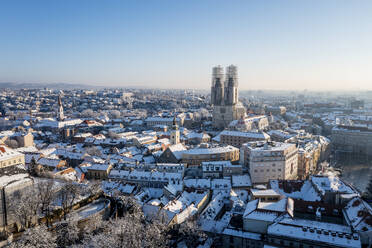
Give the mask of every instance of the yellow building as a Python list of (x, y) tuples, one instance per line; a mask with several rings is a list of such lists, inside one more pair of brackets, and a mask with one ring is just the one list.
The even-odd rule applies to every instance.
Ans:
[(0, 145), (0, 168), (9, 167), (7, 166), (23, 165), (24, 167), (25, 163), (25, 158), (24, 154), (23, 154), (8, 147), (4, 145)]

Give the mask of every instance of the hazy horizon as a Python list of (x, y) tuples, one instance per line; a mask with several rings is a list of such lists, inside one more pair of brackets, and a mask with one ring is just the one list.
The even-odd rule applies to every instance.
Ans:
[(226, 66), (234, 63), (238, 68), (240, 90), (354, 90), (372, 90), (372, 14), (372, 1), (236, 1), (142, 1), (41, 1), (15, 1), (4, 1), (0, 10), (0, 45), (2, 49), (0, 59), (0, 82), (31, 83), (50, 83), (61, 82), (114, 87), (126, 87), (200, 89), (206, 90), (210, 88), (212, 67), (216, 65)]

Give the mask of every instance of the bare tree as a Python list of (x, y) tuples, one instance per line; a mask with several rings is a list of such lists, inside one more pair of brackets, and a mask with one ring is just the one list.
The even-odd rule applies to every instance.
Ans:
[(13, 215), (18, 222), (21, 226), (21, 228), (28, 228), (29, 226), (32, 222), (32, 218), (36, 216), (37, 216), (37, 211), (39, 204), (38, 199), (34, 197), (30, 197), (30, 196), (34, 196), (36, 195), (36, 191), (34, 187), (30, 187), (22, 191), (17, 191), (13, 196), (11, 202), (11, 210)]
[(64, 220), (66, 220), (66, 216), (68, 211), (72, 206), (75, 200), (79, 195), (80, 191), (80, 187), (75, 183), (73, 182), (69, 182), (65, 185), (64, 185), (62, 189), (58, 192), (58, 196), (61, 203), (61, 208), (62, 206)]
[(46, 221), (47, 226), (49, 226), (49, 221), (50, 215), (51, 205), (55, 198), (55, 191), (54, 184), (52, 180), (43, 180), (45, 181), (38, 182), (37, 185), (37, 198), (39, 202), (40, 206), (41, 213), (45, 215), (47, 223)]
[(82, 194), (87, 195), (91, 195), (91, 196), (100, 194), (104, 191), (102, 191), (101, 183), (100, 181), (96, 181), (92, 180), (94, 181), (89, 181), (89, 182), (86, 187), (82, 188), (83, 191)]

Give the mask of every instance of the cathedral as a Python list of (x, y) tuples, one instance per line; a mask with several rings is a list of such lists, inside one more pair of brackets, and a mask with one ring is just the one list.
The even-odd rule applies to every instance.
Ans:
[(222, 66), (213, 67), (212, 72), (211, 102), (213, 106), (213, 125), (215, 128), (222, 129), (228, 126), (231, 121), (239, 119), (243, 117), (244, 118), (246, 114), (246, 110), (242, 104), (238, 100), (238, 86), (237, 67), (233, 65), (229, 65), (226, 69), (225, 75)]

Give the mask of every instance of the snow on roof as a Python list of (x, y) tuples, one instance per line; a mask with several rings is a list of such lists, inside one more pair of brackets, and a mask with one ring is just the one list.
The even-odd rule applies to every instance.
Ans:
[(73, 119), (61, 121), (57, 121), (52, 119), (43, 119), (38, 125), (38, 126), (43, 127), (47, 127), (62, 128), (68, 126), (72, 126), (80, 124), (84, 121), (80, 119)]
[(248, 215), (253, 212), (253, 211), (257, 209), (257, 207), (259, 200), (257, 199), (252, 201), (251, 201), (247, 203), (246, 208), (243, 215), (244, 217)]
[(93, 164), (85, 169), (90, 170), (94, 170), (107, 171), (109, 169), (110, 165), (108, 164), (101, 164), (97, 163), (99, 164)]
[(280, 212), (284, 212), (286, 211), (287, 203), (288, 198), (284, 198), (276, 202), (259, 202), (257, 208), (259, 209), (271, 211)]
[[(332, 246), (336, 245), (342, 247), (361, 247), (361, 243), (359, 238), (357, 234), (350, 234), (346, 235), (342, 234), (339, 235), (331, 232), (318, 229), (317, 230), (313, 229), (304, 228), (301, 226), (289, 225), (278, 223), (274, 223), (268, 227), (267, 231), (269, 235), (284, 236), (302, 240), (306, 240), (318, 242)], [(353, 237), (357, 237), (356, 241)]]
[(183, 154), (197, 155), (210, 154), (218, 154), (233, 151), (239, 150), (239, 149), (229, 145), (227, 146), (221, 147), (203, 148), (196, 148), (185, 151)]
[(313, 186), (310, 181), (306, 180), (307, 181), (285, 181), (271, 180), (270, 183), (271, 188), (278, 193), (282, 195), (296, 199), (300, 199), (306, 201), (319, 201), (322, 199), (321, 198)]
[(36, 153), (40, 151), (34, 146), (29, 146), (27, 147), (22, 147), (15, 149), (19, 152), (24, 153)]
[(115, 169), (111, 170), (109, 176), (113, 178), (119, 178), (128, 177), (130, 173), (130, 171), (124, 170), (113, 170)]
[(155, 158), (154, 157), (150, 155), (151, 156), (144, 156), (143, 159), (145, 163), (155, 163)]
[(45, 166), (53, 167), (57, 167), (61, 162), (61, 159), (49, 158), (45, 158), (44, 157), (40, 158), (37, 162), (39, 164)]
[(164, 206), (164, 209), (172, 212), (179, 213), (186, 209), (186, 208), (192, 204), (196, 205), (197, 206), (208, 193), (206, 192), (199, 193), (197, 192), (190, 192), (184, 191), (178, 198), (170, 201)]
[(215, 219), (222, 209), (224, 205), (224, 196), (220, 191), (210, 202), (204, 210), (201, 215), (200, 218), (206, 219), (215, 220)]
[(172, 145), (167, 148), (173, 153), (173, 154), (176, 158), (176, 159), (180, 160), (182, 157), (182, 153), (187, 150), (183, 144), (179, 143), (179, 144)]
[(192, 139), (197, 138), (202, 139), (209, 138), (211, 137), (207, 134), (205, 133), (201, 133), (191, 132), (187, 134), (186, 137), (188, 139)]
[(351, 200), (348, 203), (345, 207), (343, 211), (347, 221), (355, 230), (360, 231), (368, 231), (372, 230), (372, 208), (365, 202), (359, 197), (356, 197)]
[(326, 176), (311, 176), (311, 180), (314, 185), (323, 196), (326, 192), (335, 192), (352, 194), (356, 192), (353, 189), (347, 185), (336, 176), (334, 175), (330, 175)]
[(225, 228), (223, 232), (221, 232), (225, 235), (233, 236), (238, 237), (239, 237), (252, 240), (261, 240), (261, 234), (255, 233), (239, 230), (229, 228)]
[(165, 181), (172, 182), (170, 181), (179, 182), (182, 180), (182, 173), (174, 172), (156, 172), (135, 170), (131, 171), (119, 170), (111, 170), (109, 176), (111, 178), (118, 178), (130, 180), (134, 180), (155, 181)]
[(4, 145), (0, 145), (0, 160), (7, 160), (17, 156), (19, 156), (23, 154), (19, 152)]
[(252, 185), (250, 176), (247, 174), (243, 175), (232, 175), (232, 187), (251, 187)]
[(328, 222), (324, 222), (312, 220), (296, 218), (294, 218), (287, 217), (280, 220), (279, 223), (284, 224), (299, 226), (304, 227), (315, 228), (332, 231), (343, 233), (352, 233), (352, 231), (350, 227), (345, 225), (336, 224)]
[(269, 135), (263, 132), (252, 132), (254, 131), (248, 132), (242, 132), (238, 131), (224, 130), (218, 135), (223, 136), (221, 135), (231, 136), (244, 137), (258, 139), (269, 139), (270, 137)]
[(184, 179), (184, 183), (185, 187), (192, 188), (210, 188), (211, 186), (211, 180), (209, 179)]
[(257, 189), (251, 189), (251, 192), (253, 196), (279, 196), (281, 195), (272, 189), (263, 190)]
[(120, 182), (110, 181), (103, 181), (102, 183), (102, 187), (106, 193), (111, 193), (113, 189), (115, 189), (121, 192), (121, 193), (130, 194), (132, 193), (136, 186), (134, 185), (128, 184), (124, 184)]
[(260, 220), (262, 221), (273, 222), (277, 217), (278, 219), (279, 213), (275, 212), (263, 211), (256, 211), (258, 210), (254, 211), (249, 214), (244, 216), (244, 218), (249, 219)]
[(211, 188), (214, 190), (220, 190), (231, 189), (231, 182), (230, 178), (222, 178), (224, 179), (217, 178), (213, 178), (211, 182)]
[[(174, 117), (160, 117), (154, 116), (156, 117), (149, 117), (144, 120), (147, 122), (153, 121), (158, 122), (173, 122)], [(176, 121), (178, 121), (181, 119), (177, 118), (176, 117)]]
[(294, 146), (295, 147), (297, 145), (290, 143), (276, 142), (256, 141), (252, 141), (254, 142), (249, 142), (242, 145), (244, 147), (246, 147), (253, 151), (261, 152), (266, 151), (270, 152), (273, 151), (283, 151), (289, 148)]

